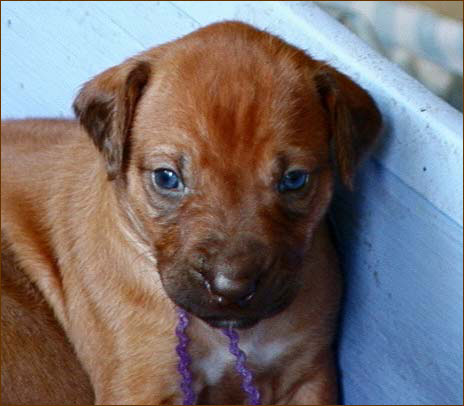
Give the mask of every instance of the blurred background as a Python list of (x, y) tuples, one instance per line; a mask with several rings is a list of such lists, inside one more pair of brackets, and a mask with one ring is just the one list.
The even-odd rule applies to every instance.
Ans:
[(433, 92), (445, 100), (454, 107), (462, 112), (463, 108), (463, 1), (317, 1), (320, 6), (386, 57), (399, 65)]
[(419, 5), (430, 9), (438, 13), (443, 15), (454, 19), (458, 19), (462, 21), (463, 17), (463, 1), (410, 1), (405, 3), (414, 3)]

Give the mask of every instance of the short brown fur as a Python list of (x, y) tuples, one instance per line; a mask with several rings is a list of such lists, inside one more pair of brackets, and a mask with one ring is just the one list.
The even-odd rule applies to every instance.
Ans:
[[(198, 402), (208, 404), (246, 403), (246, 399), (228, 358), (225, 338), (213, 327), (229, 323), (245, 328), (240, 333), (265, 404), (330, 404), (338, 401), (332, 347), (341, 289), (338, 266), (325, 219), (336, 177), (350, 187), (355, 169), (377, 139), (381, 120), (377, 108), (367, 93), (344, 75), (273, 36), (242, 23), (230, 22), (208, 26), (176, 41), (154, 48), (102, 73), (84, 86), (73, 105), (81, 125), (73, 121), (35, 120), (2, 122), (2, 231), (21, 271), (44, 297), (74, 349), (61, 349), (63, 356), (72, 358), (74, 351), (92, 383), (89, 389), (84, 372), (78, 378), (81, 390), (70, 394), (65, 384), (57, 379), (58, 392), (69, 394), (68, 403), (89, 401), (95, 393), (96, 404), (168, 404), (181, 402), (176, 369), (175, 304), (186, 309), (194, 316), (189, 331)], [(153, 181), (153, 170), (165, 167), (180, 174), (182, 189), (166, 192)], [(298, 190), (283, 192), (279, 188), (283, 174), (296, 168), (309, 172), (309, 181)], [(26, 360), (19, 360), (2, 385), (2, 395), (14, 402), (14, 375)], [(13, 361), (20, 348), (2, 343), (2, 366)], [(48, 396), (45, 389), (55, 377), (46, 374), (42, 388), (21, 403)], [(31, 357), (37, 361), (43, 355), (31, 345)], [(73, 366), (66, 366), (61, 374), (73, 374)]]

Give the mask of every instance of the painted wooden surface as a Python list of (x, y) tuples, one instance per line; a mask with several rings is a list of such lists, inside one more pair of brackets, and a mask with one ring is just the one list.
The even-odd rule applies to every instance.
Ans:
[(463, 320), (462, 281), (462, 115), (434, 96), (416, 82), (370, 50), (349, 32), (310, 3), (296, 2), (1, 2), (1, 27), (1, 108), (2, 118), (70, 116), (72, 100), (81, 84), (97, 73), (146, 48), (174, 39), (210, 22), (228, 19), (240, 19), (274, 32), (320, 59), (325, 59), (351, 76), (372, 93), (386, 118), (386, 135), (373, 160), (366, 163), (358, 178), (355, 193), (339, 192), (332, 213), (336, 220), (343, 257), (347, 290), (341, 330), (339, 359), (344, 400), (346, 404), (459, 404), (463, 402), (462, 369), (462, 324)]

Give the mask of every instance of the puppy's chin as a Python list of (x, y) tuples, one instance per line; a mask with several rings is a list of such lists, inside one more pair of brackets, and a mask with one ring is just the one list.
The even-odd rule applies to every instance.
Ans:
[(269, 308), (261, 314), (252, 316), (246, 316), (234, 318), (226, 318), (219, 316), (201, 317), (202, 320), (212, 327), (217, 328), (226, 328), (247, 329), (253, 327), (258, 324), (261, 320), (265, 319), (270, 318), (282, 312), (292, 303), (293, 299), (289, 297), (286, 301), (283, 301)]

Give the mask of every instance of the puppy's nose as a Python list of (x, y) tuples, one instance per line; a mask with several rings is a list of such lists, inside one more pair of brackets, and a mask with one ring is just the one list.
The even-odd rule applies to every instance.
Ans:
[(211, 295), (213, 299), (219, 304), (223, 306), (233, 304), (237, 304), (245, 307), (255, 294), (257, 283), (255, 280), (245, 279), (231, 279), (222, 274), (218, 274), (212, 281), (210, 285)]

